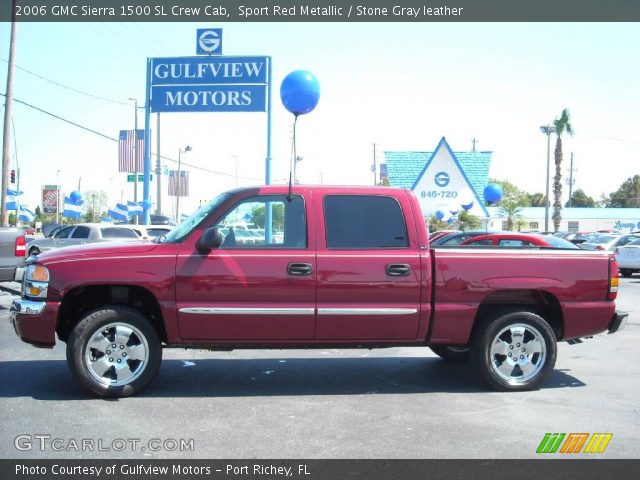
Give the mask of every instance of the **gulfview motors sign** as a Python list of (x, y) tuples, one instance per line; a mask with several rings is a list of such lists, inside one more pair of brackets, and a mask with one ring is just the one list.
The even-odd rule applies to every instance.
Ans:
[(241, 112), (264, 112), (266, 108), (266, 89), (269, 67), (267, 57), (207, 57), (196, 57), (156, 58), (151, 59), (150, 75), (151, 95), (151, 111), (156, 112), (194, 112), (198, 111)]

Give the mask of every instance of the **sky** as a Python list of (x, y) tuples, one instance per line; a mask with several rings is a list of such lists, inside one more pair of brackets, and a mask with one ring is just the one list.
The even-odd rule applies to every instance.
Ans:
[[(568, 174), (570, 153), (574, 154), (575, 186), (596, 199), (617, 189), (624, 180), (640, 172), (640, 30), (637, 24), (553, 23), (338, 23), (22, 23), (18, 25), (16, 65), (46, 79), (15, 69), (14, 97), (116, 139), (120, 129), (133, 129), (134, 109), (129, 97), (144, 103), (146, 57), (195, 56), (197, 28), (222, 27), (224, 55), (270, 55), (273, 60), (273, 183), (285, 183), (288, 178), (293, 117), (282, 105), (278, 93), (283, 78), (293, 70), (308, 70), (317, 77), (322, 92), (317, 109), (299, 118), (297, 130), (298, 177), (301, 183), (372, 184), (373, 143), (380, 159), (384, 150), (432, 151), (444, 135), (454, 151), (470, 151), (475, 137), (478, 150), (494, 152), (490, 177), (509, 181), (528, 192), (544, 192), (547, 142), (539, 127), (556, 119), (564, 107), (569, 109), (576, 136), (564, 139), (564, 175)], [(107, 190), (110, 206), (121, 200), (133, 200), (133, 186), (117, 168), (117, 144), (15, 102), (13, 110), (15, 145), (25, 203), (33, 208), (40, 202), (40, 185), (60, 183), (66, 195), (80, 185), (80, 191)], [(181, 160), (217, 173), (182, 167), (191, 171), (190, 197), (181, 199), (181, 212), (189, 213), (201, 203), (232, 187), (264, 184), (267, 131), (265, 113), (174, 113), (161, 115), (161, 154), (177, 160), (179, 148), (193, 147)], [(0, 90), (5, 90), (11, 24), (0, 23)], [(171, 205), (164, 183), (162, 204), (164, 213), (172, 213)], [(108, 100), (95, 98), (55, 85), (52, 81)], [(151, 199), (156, 203), (154, 179)], [(176, 163), (163, 161), (172, 170)], [(157, 129), (154, 113), (151, 128)], [(152, 154), (157, 141), (152, 137)]]

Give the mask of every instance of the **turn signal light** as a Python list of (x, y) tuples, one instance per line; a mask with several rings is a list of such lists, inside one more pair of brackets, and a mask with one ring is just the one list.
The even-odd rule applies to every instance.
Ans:
[(49, 282), (49, 273), (47, 268), (41, 265), (35, 265), (35, 267), (31, 270), (30, 275), (30, 280), (41, 282)]
[(607, 298), (609, 300), (616, 300), (617, 296), (619, 282), (618, 273), (618, 266), (617, 262), (613, 256), (609, 260), (609, 286)]

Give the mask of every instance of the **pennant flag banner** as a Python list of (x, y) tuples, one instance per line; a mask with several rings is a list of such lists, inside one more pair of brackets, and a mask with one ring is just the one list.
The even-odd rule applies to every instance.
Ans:
[(120, 130), (119, 139), (119, 150), (118, 154), (119, 172), (126, 172), (131, 173), (143, 171), (144, 145), (144, 130), (140, 129), (135, 131), (135, 157), (136, 161), (134, 164), (134, 130)]
[(74, 202), (71, 198), (65, 196), (63, 204), (63, 216), (65, 217), (79, 219), (81, 216), (82, 211), (82, 207), (84, 203), (84, 201), (80, 199), (80, 200)]
[(121, 204), (116, 204), (116, 206), (108, 211), (109, 216), (116, 220), (121, 221), (128, 221), (129, 217), (129, 214), (127, 205)]
[(189, 171), (180, 171), (180, 178), (178, 182), (178, 172), (174, 170), (169, 171), (168, 196), (189, 196)]
[(22, 206), (20, 208), (20, 212), (18, 218), (21, 221), (29, 223), (33, 222), (35, 218), (35, 213), (27, 208)]
[(16, 210), (18, 209), (18, 205), (17, 198), (23, 194), (23, 192), (9, 189), (7, 189), (6, 205), (6, 209), (9, 210)]
[(129, 201), (127, 202), (128, 214), (130, 216), (141, 215), (143, 212), (143, 208), (141, 203), (138, 203)]

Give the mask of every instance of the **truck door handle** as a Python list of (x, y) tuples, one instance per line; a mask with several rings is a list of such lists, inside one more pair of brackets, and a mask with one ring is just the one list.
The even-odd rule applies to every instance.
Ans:
[(288, 274), (297, 276), (310, 275), (312, 271), (312, 265), (307, 263), (289, 263), (287, 268)]
[(407, 264), (389, 264), (386, 269), (387, 275), (392, 276), (407, 276), (410, 274), (411, 270), (410, 266)]

